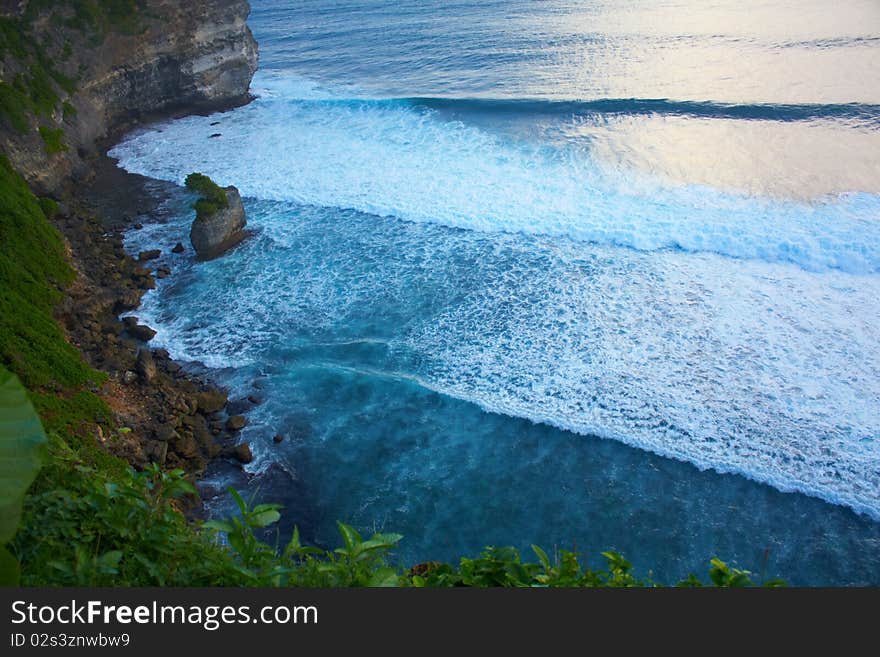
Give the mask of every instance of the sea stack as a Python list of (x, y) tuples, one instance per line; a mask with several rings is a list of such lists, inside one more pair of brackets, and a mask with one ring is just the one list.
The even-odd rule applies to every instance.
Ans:
[(200, 259), (213, 259), (237, 244), (246, 236), (246, 217), (240, 194), (237, 188), (233, 186), (222, 188), (218, 186), (208, 177), (195, 172), (186, 178), (186, 186), (201, 195), (194, 205), (196, 216), (191, 228), (190, 237), (191, 243)]

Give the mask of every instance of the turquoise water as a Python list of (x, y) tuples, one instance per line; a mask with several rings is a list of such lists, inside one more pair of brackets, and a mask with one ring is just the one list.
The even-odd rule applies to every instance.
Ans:
[[(226, 114), (177, 120), (132, 134), (111, 152), (125, 169), (176, 182), (195, 169), (241, 189), (256, 236), (223, 258), (204, 264), (181, 257), (138, 312), (175, 357), (206, 363), (236, 396), (264, 395), (243, 435), (256, 451), (249, 488), (286, 504), (285, 529), (297, 522), (320, 544), (335, 543), (335, 519), (406, 534), (400, 556), (408, 562), (473, 554), (486, 544), (574, 547), (593, 557), (606, 548), (619, 549), (662, 582), (698, 570), (715, 554), (753, 570), (807, 584), (880, 583), (880, 115), (880, 13), (872, 2), (852, 2), (826, 17), (821, 3), (718, 3), (710, 8), (664, 3), (395, 3), (255, 2), (250, 22), (262, 48), (253, 104)], [(131, 249), (185, 241), (190, 218), (184, 193), (155, 222), (128, 236)]]

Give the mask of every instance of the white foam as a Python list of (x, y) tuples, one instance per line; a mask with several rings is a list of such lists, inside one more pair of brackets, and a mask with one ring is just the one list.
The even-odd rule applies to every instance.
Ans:
[(602, 170), (584, 152), (511, 142), (463, 123), (442, 121), (433, 113), (416, 109), (403, 102), (336, 99), (312, 83), (267, 76), (257, 82), (264, 96), (249, 106), (220, 116), (184, 118), (132, 135), (110, 152), (128, 171), (179, 182), (191, 171), (203, 171), (223, 184), (236, 184), (245, 196), (359, 210), (377, 215), (483, 231), (501, 231), (564, 236), (577, 240), (649, 250), (669, 248), (720, 253), (731, 257), (795, 263), (808, 270), (835, 268), (857, 273), (880, 272), (880, 196), (857, 193), (815, 203), (786, 202), (726, 194), (707, 187), (662, 185), (631, 173), (618, 176)]
[[(174, 297), (161, 288), (147, 297), (144, 311), (172, 350), (211, 364), (258, 362), (286, 367), (285, 353), (301, 347), (330, 350), (338, 365), (368, 375), (382, 373), (476, 402), (487, 409), (613, 439), (706, 468), (738, 473), (785, 490), (799, 490), (880, 518), (880, 296), (877, 197), (865, 194), (814, 206), (725, 196), (707, 188), (663, 188), (643, 180), (625, 189), (599, 174), (584, 157), (512, 145), (466, 125), (446, 123), (398, 104), (315, 101), (291, 102), (281, 93), (220, 118), (222, 126), (208, 127), (209, 119), (188, 118), (133, 137), (113, 151), (131, 171), (176, 180), (199, 169), (253, 197), (293, 200), (318, 206), (359, 208), (371, 214), (249, 202), (249, 221), (262, 229), (259, 237), (222, 259), (174, 274), (183, 287)], [(371, 362), (347, 361), (338, 353), (372, 344), (389, 346)], [(718, 251), (725, 256), (660, 248), (676, 244), (693, 251)], [(375, 214), (400, 216), (420, 224), (383, 220)], [(539, 236), (535, 233), (572, 237), (599, 244)], [(476, 231), (444, 230), (433, 222)], [(221, 139), (207, 139), (207, 131), (224, 133)]]
[(717, 256), (644, 255), (599, 249), (588, 274), (579, 274), (577, 267), (558, 267), (546, 278), (515, 271), (408, 336), (408, 345), (431, 355), (431, 365), (423, 375), (450, 394), (478, 403), (488, 410), (525, 417), (580, 433), (598, 435), (718, 471), (739, 473), (784, 490), (806, 492), (880, 518), (880, 365), (879, 282), (876, 277), (851, 281), (845, 274), (808, 274), (774, 264), (724, 266)]

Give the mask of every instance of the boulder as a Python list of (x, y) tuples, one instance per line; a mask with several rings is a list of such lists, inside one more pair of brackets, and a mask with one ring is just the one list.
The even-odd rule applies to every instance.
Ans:
[(157, 371), (153, 356), (149, 350), (150, 349), (142, 348), (138, 351), (135, 370), (145, 383), (151, 383), (156, 377)]
[(247, 464), (253, 462), (253, 455), (249, 443), (243, 443), (234, 447), (232, 451), (232, 456), (242, 464)]
[(221, 208), (208, 215), (198, 216), (192, 224), (190, 236), (191, 243), (200, 259), (211, 259), (220, 255), (240, 242), (247, 234), (244, 229), (246, 225), (245, 212), (238, 189), (232, 186), (225, 188), (229, 207)]
[(143, 262), (156, 259), (161, 256), (161, 250), (157, 249), (152, 250), (141, 251), (138, 257), (138, 261)]
[(223, 391), (213, 389), (197, 394), (196, 397), (198, 408), (202, 413), (209, 414), (222, 410), (226, 406), (228, 397)]
[(178, 254), (182, 253), (186, 250), (185, 249), (184, 245), (180, 242), (179, 242), (171, 249), (172, 253)]
[(135, 339), (144, 342), (148, 342), (156, 335), (156, 331), (148, 326), (140, 324), (135, 324), (137, 325), (127, 327), (128, 334)]
[(247, 419), (242, 415), (234, 415), (228, 418), (226, 425), (226, 428), (231, 431), (238, 431), (242, 429), (247, 423)]

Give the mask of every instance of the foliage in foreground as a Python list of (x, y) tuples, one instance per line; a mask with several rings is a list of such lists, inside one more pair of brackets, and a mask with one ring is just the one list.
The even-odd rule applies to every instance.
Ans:
[[(180, 499), (195, 492), (181, 471), (163, 472), (156, 465), (139, 474), (130, 469), (114, 480), (102, 477), (96, 468), (80, 463), (75, 452), (55, 440), (48, 479), (64, 487), (37, 487), (26, 503), (27, 518), (15, 544), (23, 566), (22, 583), (26, 585), (133, 586), (285, 586), (318, 587), (381, 586), (420, 587), (614, 587), (657, 586), (634, 575), (631, 564), (618, 554), (604, 553), (605, 564), (596, 570), (583, 565), (575, 552), (561, 551), (553, 560), (537, 546), (532, 546), (538, 562), (524, 562), (516, 549), (487, 547), (477, 558), (463, 558), (458, 565), (432, 562), (409, 569), (394, 564), (393, 552), (402, 537), (398, 534), (375, 534), (365, 540), (353, 527), (338, 523), (343, 545), (333, 550), (302, 545), (297, 529), (286, 546), (272, 546), (258, 539), (257, 533), (280, 521), (280, 506), (272, 504), (249, 505), (236, 491), (229, 489), (238, 504), (239, 514), (227, 520), (205, 522), (200, 529), (189, 523), (178, 509)], [(730, 567), (718, 560), (712, 560), (709, 573), (710, 583), (719, 587), (754, 586), (750, 573)], [(692, 574), (678, 586), (699, 586), (703, 584)]]
[(7, 586), (17, 584), (19, 579), (19, 563), (4, 546), (15, 536), (22, 511), (25, 494), (40, 469), (42, 453), (41, 449), (46, 441), (46, 436), (25, 390), (15, 376), (0, 365), (0, 465), (0, 553), (0, 585)]

